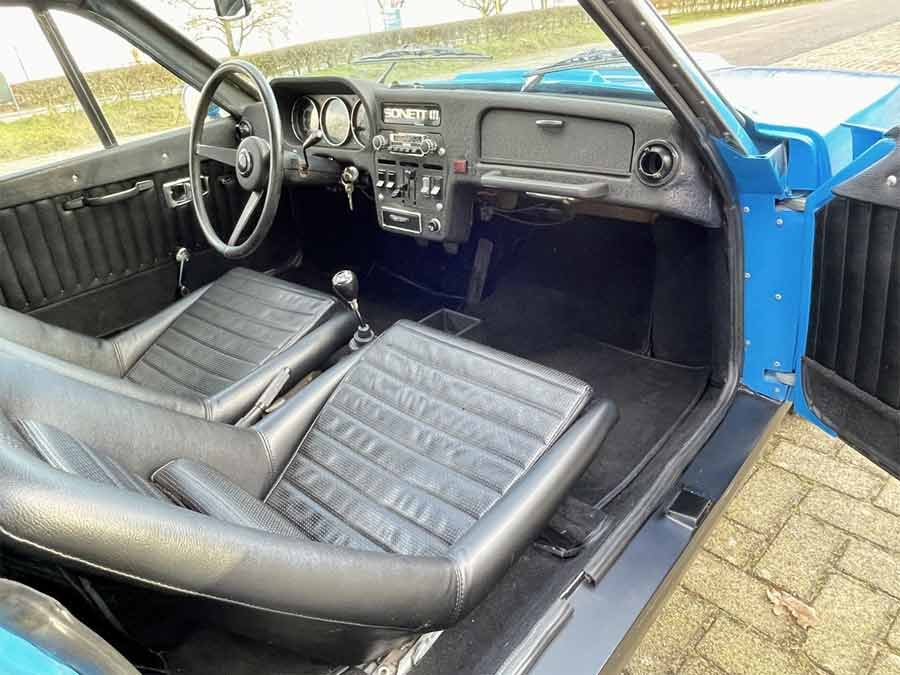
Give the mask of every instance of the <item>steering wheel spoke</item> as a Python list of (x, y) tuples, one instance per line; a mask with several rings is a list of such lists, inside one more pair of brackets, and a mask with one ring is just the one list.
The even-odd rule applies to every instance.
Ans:
[(255, 190), (251, 192), (228, 242), (228, 246), (236, 246), (238, 241), (262, 200), (263, 195), (262, 191)]
[[(276, 217), (284, 178), (284, 153), (271, 150), (283, 148), (283, 127), (278, 104), (270, 83), (262, 72), (251, 63), (236, 59), (223, 62), (215, 70), (201, 89), (199, 101), (191, 125), (188, 154), (190, 183), (194, 195), (203, 194), (203, 161), (208, 160), (234, 168), (221, 177), (221, 184), (242, 190), (249, 196), (227, 241), (214, 225), (204, 199), (193, 199), (192, 204), (198, 225), (212, 248), (227, 258), (238, 259), (246, 258), (256, 251), (270, 231)], [(265, 119), (265, 127), (258, 125), (260, 133), (242, 137), (236, 148), (201, 143), (208, 109), (217, 88), (224, 79), (233, 75), (241, 75), (252, 81), (258, 93)], [(222, 121), (218, 130), (218, 143), (230, 144), (227, 135), (227, 122)]]
[(204, 158), (213, 160), (232, 167), (236, 166), (237, 160), (237, 149), (201, 144), (196, 145), (196, 154)]

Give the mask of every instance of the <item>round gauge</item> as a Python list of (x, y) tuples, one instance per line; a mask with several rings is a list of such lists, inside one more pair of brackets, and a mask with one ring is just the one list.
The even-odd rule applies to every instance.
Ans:
[(354, 138), (358, 144), (364, 147), (368, 146), (371, 140), (371, 133), (368, 115), (365, 108), (361, 100), (356, 102), (352, 114), (352, 133)]
[(347, 142), (351, 136), (352, 124), (350, 111), (346, 102), (339, 98), (333, 97), (324, 102), (322, 109), (322, 130), (326, 141), (334, 146), (340, 146)]
[(292, 127), (295, 134), (299, 141), (303, 142), (309, 135), (313, 131), (320, 129), (320, 118), (319, 109), (315, 101), (309, 97), (303, 96), (296, 101), (292, 109), (291, 118)]

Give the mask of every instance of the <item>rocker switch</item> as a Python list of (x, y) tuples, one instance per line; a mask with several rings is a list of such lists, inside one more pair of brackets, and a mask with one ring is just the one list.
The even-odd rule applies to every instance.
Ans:
[(443, 187), (443, 178), (433, 177), (431, 184), (430, 196), (434, 198), (438, 198), (441, 194)]
[(385, 189), (392, 191), (394, 190), (396, 186), (397, 176), (395, 172), (387, 172), (386, 178)]
[(376, 189), (383, 189), (386, 184), (386, 172), (383, 170), (378, 170), (377, 175)]
[(426, 196), (430, 195), (432, 183), (432, 180), (430, 176), (423, 176), (421, 182), (421, 188), (420, 193)]

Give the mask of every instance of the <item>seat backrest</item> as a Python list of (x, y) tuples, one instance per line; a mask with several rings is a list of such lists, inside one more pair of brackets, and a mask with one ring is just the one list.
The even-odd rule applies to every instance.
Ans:
[(590, 399), (592, 388), (578, 379), (498, 351), (409, 322), (400, 322), (371, 344), (335, 390), (266, 499), (268, 504), (296, 523), (310, 539), (341, 546), (414, 555), (442, 555), (489, 510), (564, 432)]
[(238, 267), (210, 285), (159, 337), (126, 373), (127, 379), (152, 389), (192, 397), (208, 397), (216, 394), (242, 379), (320, 325), (338, 304), (333, 297)]

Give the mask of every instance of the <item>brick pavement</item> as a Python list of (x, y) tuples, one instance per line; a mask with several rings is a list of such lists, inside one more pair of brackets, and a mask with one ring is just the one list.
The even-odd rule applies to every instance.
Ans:
[[(825, 675), (900, 675), (900, 483), (835, 438), (831, 438), (792, 414), (773, 437), (761, 460), (712, 533), (627, 668), (628, 675)], [(768, 591), (779, 590), (813, 609), (817, 624), (805, 629), (788, 613), (776, 613)]]

